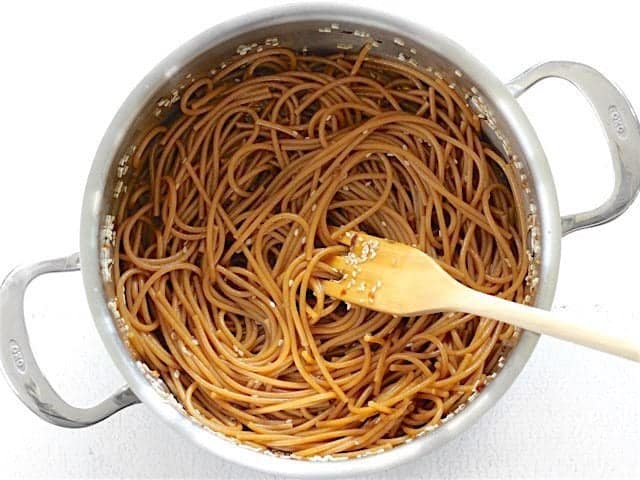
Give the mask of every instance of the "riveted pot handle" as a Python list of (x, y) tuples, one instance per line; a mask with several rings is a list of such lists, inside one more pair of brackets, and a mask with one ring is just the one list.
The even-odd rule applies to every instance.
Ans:
[(41, 262), (17, 268), (10, 272), (0, 287), (0, 354), (2, 368), (11, 387), (23, 403), (36, 414), (50, 423), (66, 427), (82, 427), (94, 424), (106, 418), (125, 407), (140, 402), (127, 387), (120, 388), (113, 395), (97, 405), (89, 408), (79, 408), (71, 406), (58, 395), (41, 371), (35, 359), (30, 345), (25, 323), (23, 302), (26, 289), (31, 281), (42, 274), (80, 270), (79, 253), (70, 256)]
[(586, 97), (598, 117), (606, 135), (612, 160), (614, 173), (614, 188), (608, 199), (600, 206), (592, 210), (561, 217), (563, 235), (585, 228), (606, 223), (618, 217), (629, 207), (635, 198), (640, 187), (640, 126), (632, 106), (622, 92), (611, 82), (596, 70), (584, 64), (561, 61), (554, 61), (535, 66), (513, 79), (507, 86), (511, 93), (517, 97), (539, 81), (546, 78), (553, 77), (569, 81)]

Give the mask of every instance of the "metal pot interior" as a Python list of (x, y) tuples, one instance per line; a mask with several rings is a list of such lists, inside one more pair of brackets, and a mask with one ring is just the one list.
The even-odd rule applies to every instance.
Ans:
[[(375, 42), (377, 46), (371, 53), (408, 63), (448, 82), (450, 88), (455, 89), (483, 119), (483, 128), (487, 137), (504, 155), (517, 171), (521, 183), (518, 194), (528, 213), (529, 232), (528, 247), (531, 257), (531, 268), (528, 276), (529, 302), (536, 303), (540, 267), (542, 255), (541, 227), (535, 184), (530, 178), (532, 173), (525, 154), (526, 148), (521, 146), (518, 132), (512, 122), (499, 115), (492, 93), (481, 90), (482, 79), (477, 76), (483, 72), (467, 66), (453, 63), (447, 56), (446, 45), (421, 43), (372, 20), (355, 21), (326, 14), (324, 20), (310, 20), (301, 14), (288, 19), (271, 19), (259, 26), (236, 31), (217, 43), (212, 43), (188, 58), (168, 57), (176, 62), (165, 67), (163, 80), (147, 84), (147, 100), (138, 110), (120, 136), (119, 145), (112, 151), (111, 162), (107, 169), (107, 177), (100, 217), (100, 266), (104, 291), (114, 322), (121, 330), (125, 328), (115, 305), (111, 272), (114, 231), (118, 226), (113, 224), (113, 213), (117, 207), (120, 195), (125, 190), (130, 173), (128, 161), (138, 141), (148, 127), (169, 118), (176, 111), (181, 93), (193, 80), (220, 68), (233, 57), (258, 49), (277, 45), (318, 54), (324, 54), (342, 51), (356, 51), (367, 42)], [(172, 399), (164, 385), (150, 375), (146, 375), (147, 380), (163, 399), (179, 409), (178, 403)], [(511, 351), (517, 350), (522, 336), (513, 339), (513, 348), (504, 352), (504, 359), (499, 368), (508, 363)], [(530, 343), (527, 355), (534, 346)]]

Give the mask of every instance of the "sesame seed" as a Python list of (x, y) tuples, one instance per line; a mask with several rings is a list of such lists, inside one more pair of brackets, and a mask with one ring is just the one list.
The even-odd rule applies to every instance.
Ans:
[(353, 45), (349, 43), (338, 42), (336, 45), (336, 48), (343, 50), (351, 50), (353, 47)]

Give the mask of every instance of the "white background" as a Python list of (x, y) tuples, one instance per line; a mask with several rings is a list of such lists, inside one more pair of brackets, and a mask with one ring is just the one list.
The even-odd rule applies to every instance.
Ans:
[[(224, 20), (278, 2), (209, 0), (205, 2), (86, 2), (82, 4), (14, 2), (3, 5), (0, 20), (0, 271), (2, 277), (13, 265), (67, 254), (78, 249), (79, 213), (85, 180), (98, 142), (121, 102), (144, 74), (173, 49), (201, 31)], [(640, 474), (640, 368), (635, 364), (543, 337), (525, 370), (499, 404), (470, 430), (430, 456), (371, 478), (587, 478), (638, 478)], [(637, 15), (629, 6), (636, 2), (600, 2), (598, 8), (570, 2), (419, 2), (366, 0), (366, 4), (413, 20), (442, 32), (463, 45), (505, 81), (536, 62), (552, 59), (569, 59), (589, 63), (616, 81), (640, 110), (640, 75)], [(46, 424), (29, 412), (0, 380), (0, 478), (52, 477), (119, 478), (273, 478), (229, 464), (196, 449), (154, 417), (144, 406), (133, 407), (96, 426), (80, 430), (67, 430)], [(615, 223), (564, 238), (560, 279), (555, 304), (613, 331), (630, 336), (640, 321), (639, 202)], [(102, 398), (122, 382), (95, 333), (77, 273), (38, 279), (27, 296), (28, 324), (36, 352), (52, 382), (66, 398), (82, 406)], [(544, 81), (521, 100), (539, 134), (556, 177), (563, 213), (570, 213), (595, 205), (607, 196), (612, 184), (605, 142), (585, 101), (561, 81)]]

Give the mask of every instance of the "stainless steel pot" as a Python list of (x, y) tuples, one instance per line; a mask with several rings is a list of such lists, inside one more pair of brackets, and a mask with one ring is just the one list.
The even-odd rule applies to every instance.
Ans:
[[(319, 5), (297, 5), (262, 11), (210, 28), (171, 54), (146, 76), (125, 101), (109, 127), (97, 151), (87, 183), (82, 208), (80, 254), (17, 268), (8, 275), (0, 290), (0, 353), (5, 376), (18, 396), (34, 413), (54, 424), (69, 427), (89, 426), (140, 400), (184, 436), (211, 453), (239, 464), (271, 473), (301, 477), (334, 477), (372, 472), (408, 461), (430, 452), (465, 430), (495, 403), (516, 378), (535, 347), (539, 335), (524, 331), (490, 384), (477, 397), (435, 430), (386, 452), (345, 461), (309, 462), (257, 451), (206, 429), (187, 416), (163, 385), (133, 359), (121, 337), (110, 275), (111, 236), (113, 232), (111, 212), (126, 181), (128, 156), (146, 125), (167, 113), (187, 83), (238, 52), (273, 43), (318, 53), (359, 48), (366, 41), (377, 41), (376, 54), (400, 59), (428, 70), (445, 79), (484, 117), (484, 130), (521, 173), (521, 200), (529, 207), (529, 249), (532, 255), (529, 289), (536, 306), (549, 308), (554, 295), (559, 263), (561, 236), (579, 229), (600, 225), (618, 217), (632, 202), (640, 186), (640, 127), (630, 104), (613, 84), (589, 66), (567, 62), (549, 62), (532, 68), (505, 85), (467, 52), (441, 35), (402, 19), (352, 7)], [(34, 358), (24, 324), (23, 297), (29, 282), (41, 274), (81, 269), (87, 298), (97, 328), (112, 358), (129, 384), (92, 409), (75, 408), (63, 400), (51, 387)], [(588, 98), (608, 137), (615, 181), (613, 192), (605, 203), (593, 210), (560, 218), (553, 180), (541, 145), (515, 98), (546, 77), (559, 77), (572, 83)]]

